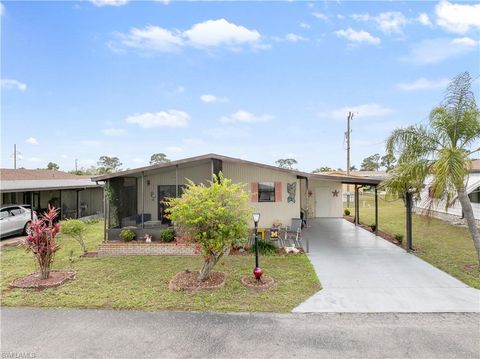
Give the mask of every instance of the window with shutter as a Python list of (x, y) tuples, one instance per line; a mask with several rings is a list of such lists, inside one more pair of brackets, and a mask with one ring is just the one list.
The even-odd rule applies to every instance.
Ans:
[(255, 183), (251, 183), (251, 201), (254, 202), (258, 202), (258, 183), (254, 182)]
[(275, 182), (274, 186), (275, 190), (275, 202), (281, 202), (282, 200), (282, 183), (280, 182)]

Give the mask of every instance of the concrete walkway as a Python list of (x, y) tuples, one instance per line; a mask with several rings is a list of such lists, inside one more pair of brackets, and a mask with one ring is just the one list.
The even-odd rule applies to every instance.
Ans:
[(480, 312), (480, 291), (472, 288), (415, 256), (406, 252), (395, 245), (342, 219), (315, 219), (310, 221), (309, 226), (303, 233), (304, 239), (308, 237), (310, 249), (309, 257), (322, 284), (323, 289), (295, 308), (293, 312)]
[(480, 354), (479, 341), (479, 315), (472, 313), (398, 314), (387, 313), (377, 314), (327, 314), (323, 313), (305, 314), (266, 314), (193, 313), (92, 310), (28, 308), (1, 308), (1, 346), (2, 358), (231, 358), (419, 358), (478, 358)]

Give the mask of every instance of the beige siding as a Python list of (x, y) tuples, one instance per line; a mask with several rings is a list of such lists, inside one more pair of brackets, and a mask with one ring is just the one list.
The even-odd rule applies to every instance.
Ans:
[[(158, 220), (158, 185), (176, 185), (176, 173), (175, 168), (169, 168), (164, 170), (153, 173), (145, 173), (144, 180), (145, 213), (150, 213), (153, 220)], [(211, 179), (211, 162), (206, 162), (201, 164), (182, 166), (178, 166), (178, 184), (183, 185), (187, 183), (187, 179), (191, 180), (195, 183), (205, 183)], [(138, 180), (138, 213), (142, 213), (142, 188), (141, 177)], [(149, 185), (147, 185), (147, 181), (151, 181)]]
[[(250, 202), (254, 210), (261, 214), (259, 226), (269, 228), (275, 222), (279, 221), (284, 225), (291, 225), (291, 218), (300, 218), (300, 181), (293, 175), (274, 170), (259, 167), (227, 162), (223, 161), (223, 172), (226, 177), (231, 179), (236, 183), (240, 182), (246, 184), (246, 190), (250, 192), (252, 182), (282, 182), (282, 198), (281, 202)], [(297, 183), (295, 203), (287, 203), (288, 194), (287, 191), (287, 183), (293, 183)]]
[[(309, 192), (312, 194), (308, 196), (308, 218), (319, 217), (343, 217), (343, 206), (342, 199), (343, 195), (342, 190), (342, 184), (338, 182), (315, 180), (311, 180), (309, 183)], [(318, 192), (322, 192), (326, 195), (327, 201), (327, 207), (323, 214), (317, 213), (317, 209), (318, 205), (317, 200), (318, 196), (317, 195)], [(334, 191), (338, 191), (338, 194), (335, 198), (333, 194)]]

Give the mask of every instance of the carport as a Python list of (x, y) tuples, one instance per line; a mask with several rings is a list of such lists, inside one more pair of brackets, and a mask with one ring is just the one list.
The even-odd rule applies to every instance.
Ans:
[(308, 241), (310, 246), (308, 255), (322, 284), (322, 290), (294, 309), (295, 312), (478, 312), (480, 308), (480, 291), (469, 287), (463, 283), (399, 247), (341, 218), (321, 218), (310, 220), (309, 227), (303, 231), (303, 238)]

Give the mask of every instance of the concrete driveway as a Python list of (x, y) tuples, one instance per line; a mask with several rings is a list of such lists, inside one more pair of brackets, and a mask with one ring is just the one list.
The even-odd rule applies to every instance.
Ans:
[(315, 219), (310, 221), (309, 226), (303, 233), (304, 239), (308, 238), (310, 249), (309, 257), (322, 284), (323, 289), (295, 308), (293, 312), (480, 312), (480, 291), (472, 288), (415, 256), (406, 252), (395, 245), (343, 219)]

